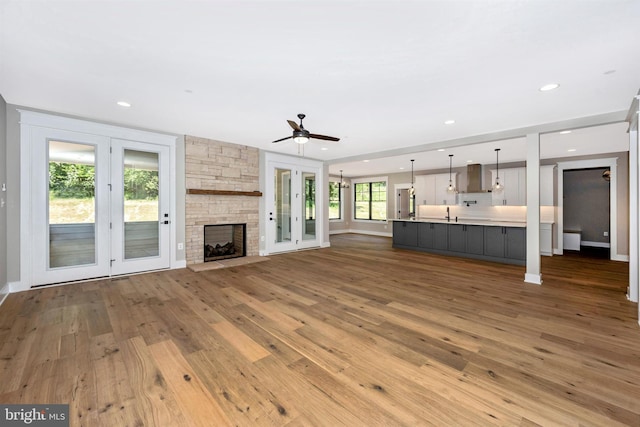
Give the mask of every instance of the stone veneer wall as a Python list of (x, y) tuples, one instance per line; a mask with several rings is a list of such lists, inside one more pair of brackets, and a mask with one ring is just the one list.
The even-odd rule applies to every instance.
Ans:
[[(259, 191), (259, 150), (255, 148), (196, 137), (185, 136), (186, 185), (187, 189), (225, 190), (238, 191)], [(203, 263), (204, 225), (216, 224), (246, 223), (246, 256), (255, 256), (259, 254), (259, 197), (245, 196), (210, 195), (194, 195), (186, 194), (186, 228), (185, 239), (186, 261), (187, 265)]]

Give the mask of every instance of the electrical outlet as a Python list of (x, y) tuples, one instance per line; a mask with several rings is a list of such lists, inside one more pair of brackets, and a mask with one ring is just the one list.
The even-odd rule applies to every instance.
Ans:
[(183, 243), (178, 243), (177, 248), (179, 250), (183, 250), (184, 246)]
[(265, 240), (265, 236), (261, 236), (261, 242), (264, 242)]
[(603, 234), (604, 237), (608, 237), (609, 236), (609, 232), (607, 231), (606, 230)]

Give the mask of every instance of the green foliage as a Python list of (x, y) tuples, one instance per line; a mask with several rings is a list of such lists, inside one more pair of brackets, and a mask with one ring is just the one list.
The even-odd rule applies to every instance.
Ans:
[(95, 167), (91, 165), (72, 164), (68, 163), (50, 162), (49, 167), (49, 190), (55, 197), (64, 198), (92, 198), (95, 194)]
[[(49, 190), (53, 197), (60, 198), (74, 198), (78, 199), (91, 198), (95, 197), (95, 167), (92, 165), (86, 165), (71, 163), (49, 162)], [(157, 199), (159, 186), (158, 181), (158, 171), (125, 168), (124, 175), (124, 194), (126, 200), (150, 200)]]
[(158, 172), (138, 169), (126, 168), (124, 172), (125, 190), (125, 200), (134, 200), (157, 199), (158, 195)]

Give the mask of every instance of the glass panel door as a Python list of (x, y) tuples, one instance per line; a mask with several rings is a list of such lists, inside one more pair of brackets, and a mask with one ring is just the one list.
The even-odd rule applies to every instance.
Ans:
[(169, 215), (169, 151), (168, 147), (132, 141), (112, 140), (112, 184), (111, 205), (112, 227), (112, 274), (120, 274), (166, 268), (170, 267), (170, 235), (171, 219)]
[(48, 197), (49, 247), (48, 268), (57, 268), (92, 264), (96, 263), (96, 231), (95, 224), (96, 216), (95, 149), (94, 145), (50, 140), (48, 144), (48, 166), (49, 188)]
[(124, 148), (124, 172), (123, 176), (124, 196), (124, 259), (132, 259), (159, 255), (159, 225), (160, 217), (158, 193), (158, 185), (159, 157), (158, 153), (138, 151)]
[(277, 190), (275, 193), (275, 201), (276, 243), (288, 242), (292, 242), (292, 227), (291, 222), (292, 218), (291, 205), (291, 170), (276, 168), (274, 176), (274, 186)]
[(321, 168), (302, 167), (277, 161), (267, 161), (266, 182), (272, 182), (265, 190), (265, 200), (267, 232), (265, 249), (269, 253), (289, 251), (320, 246), (321, 222), (318, 217), (322, 211), (322, 202), (319, 198), (318, 190), (321, 184), (318, 179), (321, 174)]
[(109, 169), (108, 160), (109, 138), (61, 130), (39, 128), (33, 130), (29, 155), (31, 162), (31, 205), (39, 208), (32, 209), (31, 217), (23, 219), (31, 223), (31, 285), (38, 285), (109, 276), (109, 212), (103, 207), (108, 206), (109, 189), (108, 185)]
[(302, 240), (316, 240), (316, 223), (317, 219), (316, 202), (316, 182), (315, 173), (303, 172), (302, 174), (304, 193), (304, 218)]

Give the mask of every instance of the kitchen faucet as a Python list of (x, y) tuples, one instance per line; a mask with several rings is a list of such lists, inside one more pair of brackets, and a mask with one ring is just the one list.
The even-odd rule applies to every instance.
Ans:
[(450, 207), (448, 206), (447, 205), (446, 212), (447, 213), (445, 218), (447, 219), (447, 222), (450, 222)]

